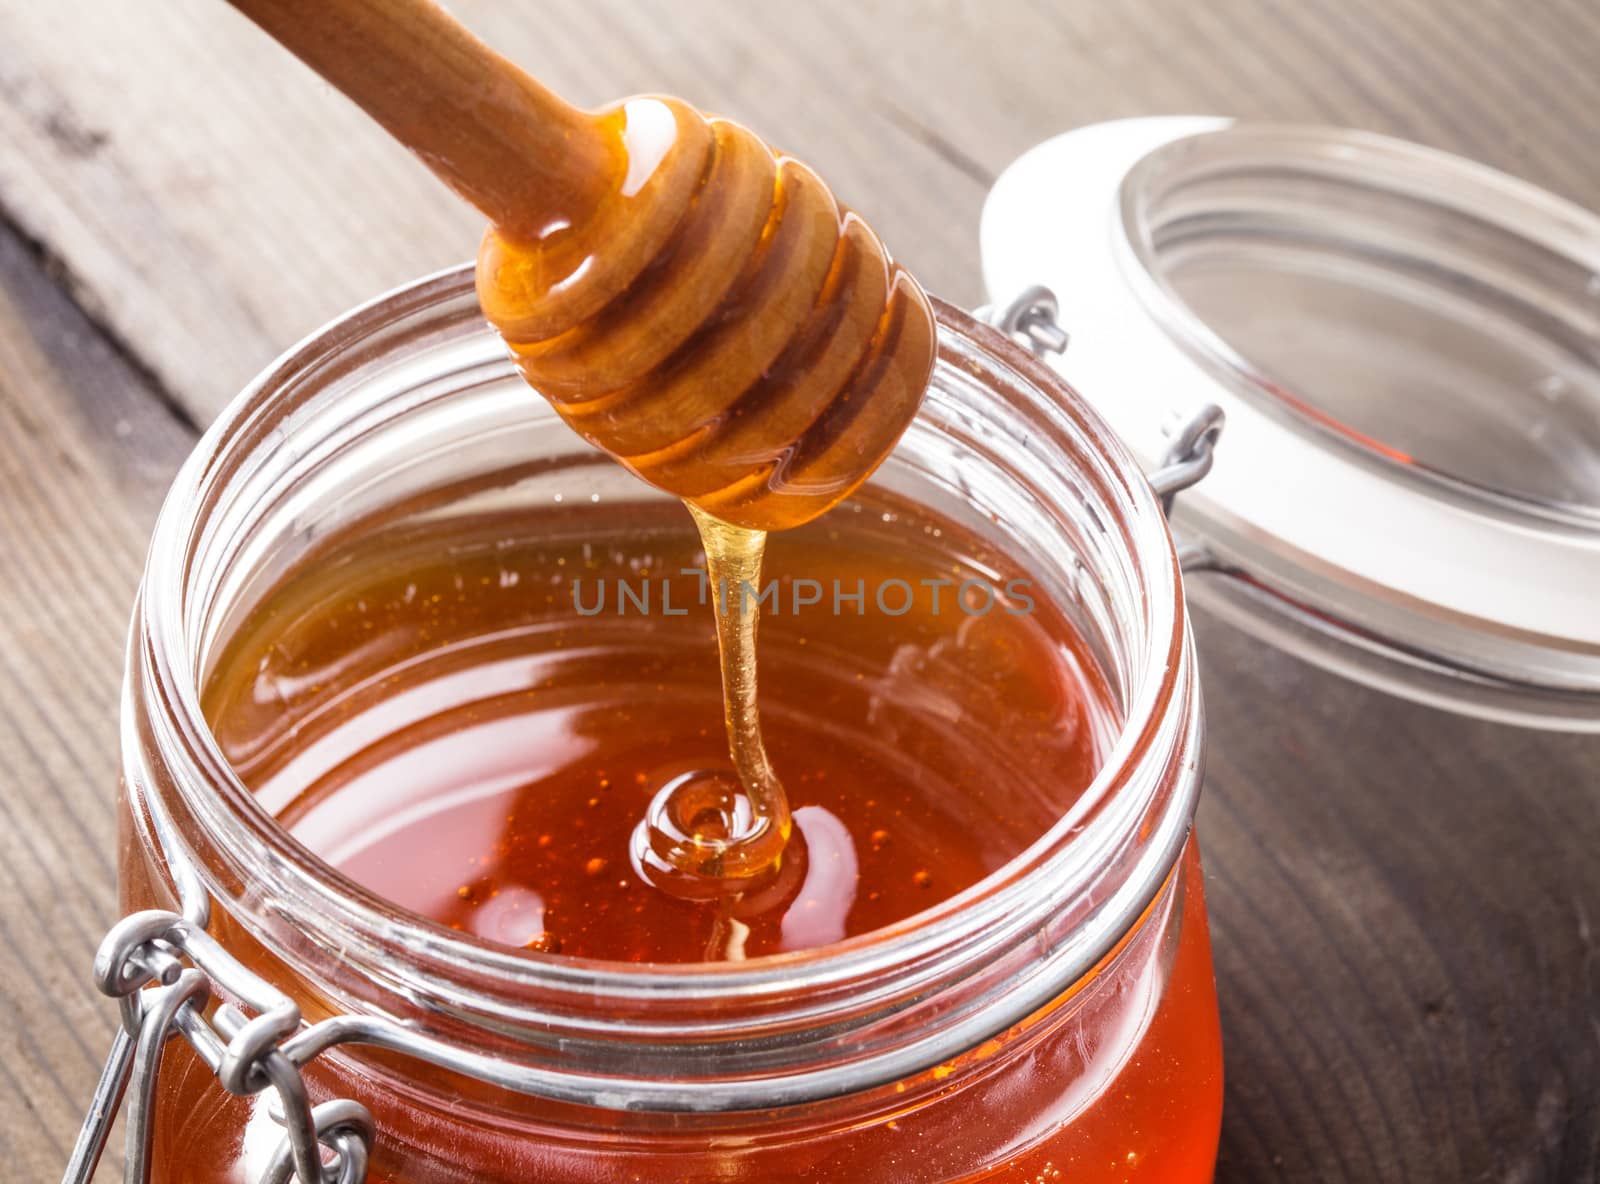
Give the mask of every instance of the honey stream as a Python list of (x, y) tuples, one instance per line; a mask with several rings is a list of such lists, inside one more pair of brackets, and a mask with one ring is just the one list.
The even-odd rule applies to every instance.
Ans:
[(759, 715), (757, 641), (760, 607), (759, 594), (767, 531), (732, 525), (687, 502), (705, 552), (708, 596), (716, 622), (726, 734), (731, 759), (740, 784), (737, 788), (714, 776), (673, 783), (654, 798), (634, 842), (636, 857), (642, 866), (655, 869), (660, 886), (692, 896), (738, 892), (740, 884), (773, 870), (783, 854), (793, 826), (787, 796), (766, 752)]

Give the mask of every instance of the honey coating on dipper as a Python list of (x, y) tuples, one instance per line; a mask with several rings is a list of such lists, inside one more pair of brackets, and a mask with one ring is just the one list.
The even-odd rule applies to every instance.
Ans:
[(641, 97), (595, 118), (616, 139), (617, 157), (609, 195), (581, 217), (554, 216), (539, 228), (490, 228), (479, 255), (478, 290), (484, 313), (506, 341), (523, 376), (576, 431), (646, 480), (727, 523), (756, 530), (784, 529), (808, 521), (845, 498), (886, 458), (917, 409), (935, 359), (935, 321), (926, 297), (860, 217), (838, 204), (816, 173), (729, 120), (705, 117), (678, 100)]
[[(765, 532), (803, 524), (844, 499), (887, 457), (919, 405), (934, 359), (935, 321), (927, 299), (862, 220), (838, 204), (816, 174), (731, 121), (705, 117), (679, 101), (641, 97), (596, 118), (616, 145), (609, 194), (582, 215), (489, 229), (480, 252), (477, 289), (485, 314), (507, 343), (522, 374), (576, 431), (646, 480), (684, 499), (695, 513), (713, 583), (734, 587), (760, 567)], [(677, 786), (654, 801), (635, 839), (635, 856), (659, 871), (662, 887), (695, 894), (720, 881), (730, 888), (776, 865), (789, 834), (789, 807), (763, 744), (757, 704), (755, 642), (757, 612), (739, 602), (718, 617), (727, 736), (743, 796), (729, 786)]]

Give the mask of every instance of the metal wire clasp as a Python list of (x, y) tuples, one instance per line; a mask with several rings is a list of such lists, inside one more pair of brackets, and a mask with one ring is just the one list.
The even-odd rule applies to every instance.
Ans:
[(99, 991), (119, 1001), (122, 1020), (62, 1184), (88, 1184), (102, 1156), (114, 1118), (127, 1097), (125, 1184), (147, 1184), (151, 1172), (152, 1116), (165, 1044), (175, 1035), (185, 1038), (230, 1094), (249, 1097), (273, 1088), (278, 1096), (272, 1114), (287, 1130), (266, 1166), (259, 1184), (364, 1184), (375, 1124), (361, 1104), (346, 1099), (311, 1107), (299, 1063), (280, 1046), (302, 1028), (299, 1006), (242, 965), (205, 931), (203, 919), (155, 909), (128, 916), (111, 928), (95, 957), (94, 978)]
[(1210, 472), (1214, 462), (1214, 449), (1224, 427), (1224, 412), (1217, 404), (1208, 402), (1202, 405), (1176, 427), (1161, 467), (1147, 476), (1160, 501), (1165, 514), (1171, 515), (1176, 495), (1198, 483)]
[(1037, 355), (1062, 354), (1070, 343), (1070, 334), (1059, 324), (1059, 302), (1053, 291), (1045, 285), (1033, 285), (1024, 289), (1003, 306), (984, 306), (974, 310), (974, 315), (1008, 336), (1018, 340)]
[[(1165, 513), (1170, 517), (1177, 494), (1199, 482), (1212, 470), (1215, 446), (1224, 426), (1224, 412), (1217, 404), (1208, 402), (1198, 408), (1171, 431), (1171, 442), (1159, 468), (1147, 475)], [(1037, 356), (1064, 353), (1071, 336), (1058, 322), (1059, 302), (1051, 289), (1040, 284), (1025, 288), (1003, 306), (985, 306), (974, 311), (975, 315), (1023, 345)], [(1199, 552), (1193, 548), (1180, 547), (1180, 552), (1193, 551), (1197, 564), (1185, 563), (1186, 569), (1198, 564)]]

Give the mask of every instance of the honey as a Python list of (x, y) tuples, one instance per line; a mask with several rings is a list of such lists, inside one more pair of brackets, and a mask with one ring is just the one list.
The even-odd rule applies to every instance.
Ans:
[[(603, 1112), (504, 1095), (429, 1066), (406, 1062), (365, 1065), (358, 1073), (336, 1063), (318, 1063), (308, 1075), (316, 1097), (360, 1096), (381, 1131), (366, 1184), (693, 1184), (954, 1184), (1207, 1184), (1212, 1178), (1222, 1097), (1221, 1052), (1199, 857), (1192, 840), (1145, 932), (1106, 961), (1083, 994), (1068, 996), (1031, 1024), (988, 1040), (970, 1053), (903, 1082), (830, 1104), (770, 1109), (754, 1096), (747, 1114), (662, 1116)], [(270, 1118), (269, 1101), (226, 1096), (190, 1048), (174, 1040), (159, 1099), (153, 1184), (253, 1184), (282, 1130)]]
[[(642, 962), (723, 961), (812, 948), (891, 925), (969, 887), (1034, 841), (1065, 812), (1102, 763), (1114, 721), (1104, 685), (1071, 625), (1030, 591), (1032, 581), (955, 524), (874, 493), (817, 522), (772, 537), (775, 574), (765, 583), (716, 586), (690, 517), (677, 505), (644, 502), (404, 522), (334, 542), (272, 593), (216, 663), (203, 697), (208, 718), (232, 766), (299, 840), (369, 890), (443, 924), (494, 942), (573, 957)], [(762, 681), (767, 739), (790, 800), (795, 836), (781, 860), (734, 891), (687, 899), (641, 859), (634, 832), (658, 796), (702, 785), (715, 798), (740, 786), (725, 737), (714, 629), (758, 596), (763, 610)]]
[(698, 530), (704, 553), (707, 584), (717, 590), (713, 609), (721, 671), (725, 724), (737, 787), (718, 777), (692, 776), (679, 779), (658, 793), (634, 838), (640, 864), (656, 869), (656, 883), (695, 895), (742, 890), (752, 878), (776, 873), (792, 829), (792, 815), (785, 792), (766, 751), (759, 716), (757, 640), (760, 611), (759, 587), (768, 533), (725, 523), (690, 503), (686, 503)]
[[(453, 930), (537, 957), (643, 963), (724, 963), (809, 950), (895, 926), (1001, 868), (1066, 813), (1105, 759), (1117, 725), (1110, 693), (1082, 638), (1021, 569), (957, 523), (870, 488), (826, 518), (772, 537), (780, 574), (744, 591), (763, 598), (766, 734), (793, 801), (793, 839), (775, 871), (738, 892), (693, 899), (656, 883), (631, 846), (642, 811), (675, 781), (736, 783), (724, 732), (713, 613), (738, 595), (709, 579), (697, 531), (680, 505), (656, 501), (435, 516), (408, 512), (325, 541), (280, 581), (219, 654), (204, 688), (204, 710), (231, 764), (295, 837), (367, 889)], [(1024, 1023), (935, 1068), (831, 1106), (771, 1108), (756, 1094), (746, 1115), (616, 1115), (514, 1096), (419, 1062), (317, 1063), (307, 1073), (314, 1097), (360, 1096), (381, 1130), (369, 1184), (614, 1184), (813, 1181), (823, 1184), (1047, 1181), (1199, 1183), (1210, 1178), (1220, 1093), (1220, 1053), (1198, 858), (1192, 840), (1156, 902), (1085, 980)], [(173, 1047), (159, 1100), (154, 1178), (164, 1184), (215, 1184), (253, 1176), (280, 1135), (265, 1099), (229, 1099), (181, 1042)]]

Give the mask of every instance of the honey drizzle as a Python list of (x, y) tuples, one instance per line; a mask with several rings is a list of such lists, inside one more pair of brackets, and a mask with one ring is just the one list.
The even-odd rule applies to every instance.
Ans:
[(726, 939), (729, 951), (716, 957), (735, 957), (734, 948), (743, 944), (733, 919), (747, 893), (761, 894), (800, 869), (784, 857), (794, 825), (787, 796), (765, 750), (758, 704), (757, 643), (760, 601), (758, 592), (768, 532), (727, 523), (686, 501), (698, 531), (706, 559), (705, 582), (716, 626), (726, 737), (738, 785), (717, 771), (701, 770), (675, 778), (656, 793), (632, 836), (630, 855), (635, 868), (646, 881), (677, 896), (720, 902), (722, 921), (711, 945), (719, 950)]
[(731, 759), (749, 804), (750, 823), (743, 830), (708, 843), (716, 853), (699, 861), (698, 871), (729, 880), (748, 878), (769, 868), (781, 855), (793, 826), (786, 794), (769, 760), (762, 737), (758, 700), (757, 633), (760, 612), (759, 601), (745, 592), (759, 587), (768, 532), (729, 524), (687, 502), (705, 549), (708, 584), (712, 590), (722, 679), (725, 723)]

